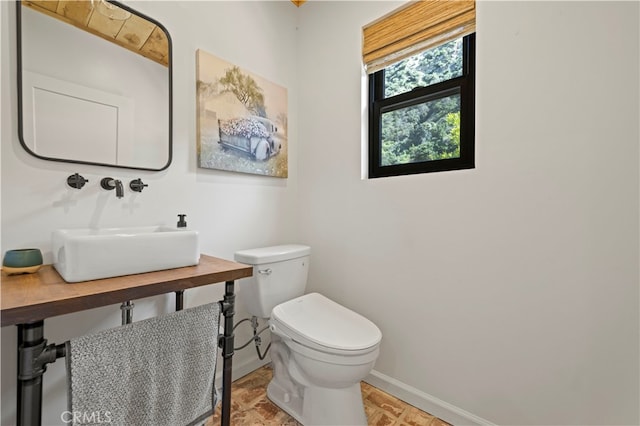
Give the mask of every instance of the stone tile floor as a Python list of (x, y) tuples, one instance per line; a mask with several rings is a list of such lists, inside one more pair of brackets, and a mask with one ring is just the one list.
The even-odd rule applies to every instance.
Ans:
[[(268, 400), (266, 393), (266, 388), (272, 376), (272, 368), (267, 365), (233, 382), (232, 399), (231, 424), (235, 426), (256, 426), (261, 425), (296, 426), (301, 425), (291, 417)], [(449, 424), (398, 399), (362, 381), (361, 386), (365, 410), (369, 425), (378, 426), (450, 426)], [(220, 405), (215, 413), (207, 422), (205, 426), (215, 426), (220, 424)]]

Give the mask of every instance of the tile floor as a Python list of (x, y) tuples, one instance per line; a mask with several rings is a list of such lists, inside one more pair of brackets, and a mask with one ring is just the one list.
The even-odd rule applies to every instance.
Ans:
[[(269, 366), (265, 366), (233, 382), (232, 398), (231, 424), (235, 426), (255, 426), (260, 425), (296, 426), (300, 424), (268, 400), (266, 393), (266, 388), (272, 376), (272, 370)], [(450, 426), (449, 424), (398, 399), (368, 384), (363, 382), (361, 386), (365, 410), (369, 425), (382, 426)], [(220, 405), (213, 416), (207, 421), (206, 426), (215, 426), (220, 424)]]

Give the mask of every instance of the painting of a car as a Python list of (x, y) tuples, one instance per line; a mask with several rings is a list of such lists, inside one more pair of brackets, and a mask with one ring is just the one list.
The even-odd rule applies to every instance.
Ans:
[(229, 120), (219, 120), (219, 143), (224, 147), (236, 150), (245, 154), (249, 154), (253, 159), (263, 161), (279, 153), (281, 149), (281, 144), (275, 140), (273, 136), (277, 132), (277, 128), (274, 123), (263, 117), (252, 116), (244, 118), (236, 118)]
[(197, 144), (198, 166), (202, 168), (262, 175), (280, 178), (288, 178), (288, 99), (286, 87), (280, 85), (199, 49), (196, 56), (197, 62), (196, 86), (197, 92)]

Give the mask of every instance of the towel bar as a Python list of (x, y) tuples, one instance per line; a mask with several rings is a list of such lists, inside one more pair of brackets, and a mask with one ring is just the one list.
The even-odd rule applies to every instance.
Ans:
[[(65, 345), (47, 344), (44, 334), (44, 319), (30, 323), (18, 324), (18, 365), (17, 422), (18, 426), (41, 426), (42, 402), (42, 378), (46, 369), (47, 365), (66, 355)], [(218, 344), (222, 350), (223, 364), (223, 377), (221, 419), (221, 426), (230, 426), (230, 421), (232, 370), (232, 358), (234, 354), (234, 343), (233, 322), (235, 306), (234, 281), (226, 281), (223, 300), (219, 301), (224, 319), (224, 333), (220, 336)], [(122, 303), (123, 317), (123, 323), (130, 323), (133, 305), (130, 301)], [(181, 310), (183, 306), (183, 291), (176, 291), (176, 310)]]

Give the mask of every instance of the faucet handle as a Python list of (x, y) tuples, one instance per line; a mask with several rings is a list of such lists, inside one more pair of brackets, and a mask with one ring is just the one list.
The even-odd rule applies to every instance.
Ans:
[(145, 188), (143, 187), (148, 187), (148, 184), (144, 184), (142, 180), (139, 177), (138, 179), (132, 180), (129, 185), (130, 189), (136, 192), (143, 192), (141, 191)]
[(81, 189), (85, 184), (89, 182), (90, 181), (86, 179), (82, 176), (77, 173), (76, 173), (72, 175), (70, 175), (67, 179), (67, 184), (71, 187), (77, 189)]

